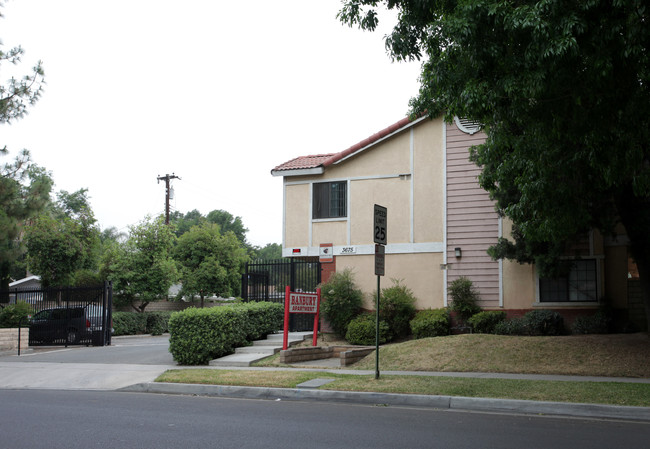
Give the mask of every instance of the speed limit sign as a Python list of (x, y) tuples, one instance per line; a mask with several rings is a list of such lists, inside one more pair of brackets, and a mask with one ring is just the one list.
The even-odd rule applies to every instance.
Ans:
[(382, 245), (387, 245), (387, 208), (376, 204), (374, 206), (374, 243)]

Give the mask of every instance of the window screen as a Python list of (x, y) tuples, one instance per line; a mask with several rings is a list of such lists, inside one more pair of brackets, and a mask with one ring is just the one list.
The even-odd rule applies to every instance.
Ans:
[(597, 267), (596, 260), (577, 260), (572, 262), (570, 270), (566, 276), (555, 278), (539, 278), (540, 302), (583, 302), (587, 301), (592, 302), (598, 300), (597, 293)]
[(313, 185), (313, 218), (318, 219), (347, 217), (347, 184), (344, 180), (343, 182), (317, 183)]

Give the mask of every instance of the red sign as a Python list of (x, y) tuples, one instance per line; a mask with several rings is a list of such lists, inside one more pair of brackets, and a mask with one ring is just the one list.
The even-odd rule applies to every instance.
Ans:
[(318, 294), (300, 293), (291, 292), (289, 298), (289, 313), (303, 313), (314, 314), (318, 312)]
[(286, 286), (285, 293), (284, 322), (283, 351), (288, 348), (289, 318), (291, 313), (307, 313), (314, 314), (313, 346), (317, 346), (318, 324), (319, 319), (320, 297), (320, 288), (318, 288), (316, 294), (310, 293), (291, 292), (289, 286)]

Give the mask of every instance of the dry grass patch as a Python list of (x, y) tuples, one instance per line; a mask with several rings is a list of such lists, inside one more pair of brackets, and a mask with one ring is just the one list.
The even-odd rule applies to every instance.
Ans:
[[(650, 377), (650, 339), (647, 334), (635, 334), (546, 337), (520, 337), (472, 334), (414, 340), (398, 344), (384, 346), (380, 350), (380, 364), (382, 370), (464, 372), (488, 372), (581, 375), (625, 377)], [(375, 357), (373, 353), (355, 365), (354, 369), (374, 369)]]

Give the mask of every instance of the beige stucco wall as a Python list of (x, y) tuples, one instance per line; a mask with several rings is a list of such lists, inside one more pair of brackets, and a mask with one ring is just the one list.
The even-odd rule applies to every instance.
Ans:
[[(367, 245), (373, 243), (372, 227), (374, 203), (388, 208), (388, 244), (443, 242), (444, 236), (443, 122), (440, 118), (432, 121), (426, 120), (398, 134), (376, 144), (372, 147), (338, 164), (328, 167), (322, 175), (285, 178), (285, 248), (310, 246), (314, 248), (321, 243), (332, 243), (336, 245)], [(336, 221), (312, 221), (310, 216), (311, 182), (326, 182), (331, 180), (349, 180), (349, 217)]]
[(319, 182), (335, 179), (342, 179), (356, 177), (365, 177), (392, 174), (410, 173), (410, 131), (407, 130), (374, 146), (369, 149), (359, 153), (353, 157), (328, 167), (323, 175), (318, 177)]
[(428, 121), (414, 129), (413, 191), (414, 195), (414, 242), (440, 242), (444, 240), (443, 234), (444, 224), (444, 183), (443, 134), (444, 124), (441, 118), (432, 121)]
[[(502, 265), (503, 281), (503, 309), (530, 309), (536, 301), (536, 276), (534, 266), (530, 264), (520, 264), (514, 261), (504, 260)], [(508, 219), (503, 219), (502, 224), (502, 232), (504, 237), (511, 237), (512, 233), (512, 222)]]
[[(393, 285), (391, 279), (398, 279), (403, 280), (403, 284), (410, 288), (417, 299), (416, 309), (438, 308), (444, 306), (443, 302), (444, 282), (443, 271), (439, 269), (442, 262), (442, 253), (425, 253), (423, 254), (390, 254), (386, 256), (385, 269), (385, 275), (380, 279), (382, 289)], [(377, 277), (374, 273), (374, 256), (367, 256), (337, 256), (336, 263), (338, 272), (350, 267), (355, 274), (355, 281), (357, 285), (364, 293), (364, 307), (368, 309), (374, 309), (377, 286)]]
[(508, 309), (530, 309), (536, 300), (536, 280), (534, 266), (529, 264), (520, 264), (513, 261), (503, 260), (503, 308)]
[(409, 242), (410, 236), (410, 181), (398, 178), (391, 178), (387, 179), (371, 179), (352, 181), (350, 186), (351, 200), (350, 208), (351, 228), (351, 244), (373, 244), (373, 214), (374, 204), (378, 204), (387, 208), (387, 231), (387, 239), (389, 243), (402, 243)]
[(285, 247), (296, 247), (308, 245), (309, 235), (309, 229), (311, 222), (309, 201), (304, 201), (310, 197), (310, 188), (309, 184), (300, 184), (298, 185), (285, 185), (285, 196), (286, 204), (290, 209), (285, 211), (285, 230), (284, 228)]
[(339, 220), (341, 221), (336, 221), (314, 222), (312, 226), (313, 231), (312, 238), (313, 244), (318, 246), (322, 243), (331, 243), (334, 245), (347, 245), (348, 224), (348, 220)]

